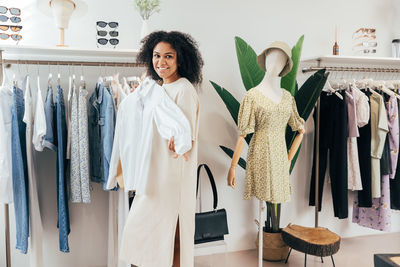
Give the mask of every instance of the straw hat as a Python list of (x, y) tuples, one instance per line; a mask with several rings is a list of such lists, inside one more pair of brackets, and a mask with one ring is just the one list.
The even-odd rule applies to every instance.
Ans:
[(287, 61), (285, 66), (279, 75), (281, 77), (285, 76), (286, 74), (290, 72), (293, 66), (293, 62), (291, 58), (291, 48), (285, 43), (280, 41), (276, 41), (272, 43), (261, 53), (261, 54), (257, 56), (257, 62), (261, 69), (265, 70), (266, 72), (265, 60), (267, 52), (271, 49), (278, 49), (285, 53), (287, 57)]

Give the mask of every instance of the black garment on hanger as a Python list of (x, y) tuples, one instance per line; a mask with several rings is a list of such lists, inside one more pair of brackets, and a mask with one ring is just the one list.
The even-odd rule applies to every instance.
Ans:
[[(371, 179), (372, 175), (371, 170), (371, 125), (370, 121), (371, 117), (371, 112), (370, 117), (368, 122), (369, 123), (359, 129), (359, 136), (357, 139), (358, 152), (361, 178), (363, 191), (358, 191), (358, 207), (364, 207), (368, 208), (372, 207), (372, 196)], [(362, 92), (369, 98), (372, 93), (367, 90), (363, 89), (362, 88)]]
[[(389, 139), (389, 134), (387, 134), (385, 140), (384, 147), (381, 159), (380, 158), (380, 163), (381, 175), (390, 175), (392, 172), (391, 157)], [(385, 106), (386, 107), (385, 110), (387, 114), (387, 106), (390, 99), (390, 96), (386, 94), (382, 93), (381, 94), (384, 100)]]
[[(391, 205), (391, 209), (398, 210), (400, 210), (400, 169), (399, 162), (400, 164), (400, 159), (399, 157), (397, 164), (396, 173), (394, 179), (389, 179), (390, 181), (390, 195)], [(398, 98), (397, 101), (400, 108), (400, 101)], [(399, 121), (399, 127), (400, 125), (400, 119)]]
[[(323, 188), (328, 159), (328, 151), (329, 153), (329, 164), (330, 162), (329, 174), (331, 181), (331, 188), (334, 211), (334, 216), (342, 219), (348, 217), (348, 174), (347, 153), (348, 121), (347, 106), (345, 92), (341, 91), (340, 93), (343, 97), (343, 101), (334, 95), (330, 96), (328, 92), (322, 92), (320, 98), (320, 137), (319, 160), (319, 210), (321, 210)], [(315, 156), (314, 156), (310, 188), (309, 205), (315, 207)], [(316, 150), (314, 141), (314, 155)], [(316, 123), (315, 114), (314, 112), (314, 120)]]

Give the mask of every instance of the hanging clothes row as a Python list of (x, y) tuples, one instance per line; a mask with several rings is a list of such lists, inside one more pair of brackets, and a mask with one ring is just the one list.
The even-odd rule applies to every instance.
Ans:
[[(122, 86), (118, 80), (118, 76), (99, 78), (93, 93), (89, 97), (84, 79), (82, 74), (80, 83), (76, 82), (74, 75), (69, 78), (69, 85), (68, 92), (64, 92), (60, 84), (60, 75), (58, 75), (55, 102), (53, 95), (53, 75), (49, 74), (46, 98), (44, 104), (41, 93), (39, 75), (37, 79), (37, 90), (32, 90), (30, 84), (30, 75), (26, 76), (20, 87), (14, 76), (12, 83), (4, 74), (4, 80), (0, 90), (0, 140), (4, 146), (0, 146), (0, 166), (2, 170), (0, 177), (0, 203), (14, 203), (16, 232), (16, 248), (24, 253), (30, 252), (31, 266), (43, 266), (42, 239), (43, 230), (37, 190), (36, 163), (34, 150), (41, 152), (46, 148), (57, 153), (56, 179), (57, 183), (57, 204), (59, 236), (59, 249), (63, 252), (69, 252), (68, 236), (71, 230), (70, 225), (68, 201), (90, 203), (90, 180), (104, 184), (108, 175), (108, 169), (107, 164), (111, 156), (115, 119), (116, 106), (124, 97), (135, 89), (134, 84), (129, 84), (124, 77)], [(96, 172), (101, 167), (102, 172), (99, 177)], [(96, 160), (102, 160), (100, 166)], [(100, 159), (95, 157), (101, 155)]]
[[(398, 205), (400, 196), (400, 168), (397, 168), (399, 141), (399, 128), (398, 109), (400, 98), (397, 94), (400, 87), (400, 81), (374, 81), (370, 79), (364, 79), (359, 81), (353, 80), (328, 81), (326, 90), (321, 93), (320, 127), (319, 200), (319, 210), (321, 208), (323, 188), (327, 163), (329, 158), (329, 175), (331, 186), (334, 211), (334, 216), (342, 219), (348, 217), (348, 190), (358, 191), (353, 210), (353, 222), (363, 226), (384, 231), (390, 231), (390, 208), (399, 209)], [(313, 170), (311, 179), (309, 203), (311, 206), (315, 205), (315, 175)], [(312, 169), (315, 170), (315, 158)]]

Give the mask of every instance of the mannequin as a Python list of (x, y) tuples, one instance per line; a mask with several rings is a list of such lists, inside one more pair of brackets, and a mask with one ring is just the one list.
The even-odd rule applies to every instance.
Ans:
[[(268, 98), (275, 103), (279, 103), (282, 97), (284, 89), (280, 88), (280, 82), (281, 78), (279, 75), (286, 63), (286, 56), (281, 50), (277, 49), (270, 49), (265, 56), (266, 72), (263, 80), (255, 88), (264, 94)], [(239, 160), (243, 147), (245, 135), (240, 135), (238, 139), (236, 144), (235, 149), (230, 168), (228, 174), (228, 185), (235, 189), (236, 185), (236, 166)], [(303, 138), (304, 133), (305, 133), (304, 129), (300, 129), (288, 153), (288, 159), (290, 164), (300, 145)]]
[[(274, 103), (277, 107), (273, 107), (273, 104), (267, 104), (274, 109), (278, 109), (284, 99), (284, 91), (280, 86), (281, 76), (283, 76), (291, 70), (291, 60), (289, 55), (279, 47), (275, 48), (274, 43), (261, 54), (258, 58), (258, 62), (261, 68), (266, 69), (266, 73), (261, 83), (251, 90), (257, 90), (265, 96), (270, 101)], [(236, 186), (236, 166), (240, 157), (243, 148), (244, 140), (247, 134), (241, 134), (238, 138), (227, 179), (228, 185), (235, 189)], [(288, 162), (289, 166), (300, 145), (305, 131), (303, 128), (298, 130), (298, 134), (289, 150), (288, 157)], [(260, 198), (259, 223), (259, 266), (262, 266), (262, 227), (261, 222), (263, 207), (263, 200)], [(280, 203), (272, 202), (267, 202), (268, 207), (276, 209), (280, 214)], [(265, 177), (265, 184), (266, 182), (267, 177)], [(258, 129), (255, 129), (255, 134)]]

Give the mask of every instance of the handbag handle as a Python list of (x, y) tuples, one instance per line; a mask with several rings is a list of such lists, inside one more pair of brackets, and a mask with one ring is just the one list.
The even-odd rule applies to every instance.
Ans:
[(209, 167), (205, 164), (200, 164), (197, 170), (197, 181), (196, 192), (196, 196), (197, 198), (199, 184), (200, 174), (201, 167), (205, 166), (204, 167), (208, 175), (212, 189), (213, 193), (213, 209), (216, 210), (218, 201), (218, 197), (217, 190), (214, 178), (212, 173)]

